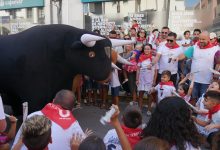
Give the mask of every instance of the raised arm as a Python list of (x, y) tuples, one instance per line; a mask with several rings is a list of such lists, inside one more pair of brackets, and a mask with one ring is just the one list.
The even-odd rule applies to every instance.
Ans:
[(190, 96), (192, 95), (192, 93), (194, 85), (194, 75), (192, 75), (191, 81), (187, 95)]
[(114, 127), (116, 131), (121, 144), (122, 149), (125, 150), (132, 150), (131, 147), (131, 146), (122, 128), (121, 127), (120, 123), (118, 119), (118, 116), (120, 112), (117, 106), (115, 105), (112, 106), (116, 109), (116, 110), (115, 114), (111, 117), (111, 122)]

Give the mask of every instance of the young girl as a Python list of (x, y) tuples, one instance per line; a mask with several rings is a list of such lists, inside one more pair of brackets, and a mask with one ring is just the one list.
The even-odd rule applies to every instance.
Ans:
[[(191, 97), (192, 92), (194, 84), (194, 79), (193, 75), (190, 74), (190, 73), (188, 74), (187, 74), (185, 78), (181, 81), (179, 82), (178, 89), (178, 93), (185, 101), (189, 102)], [(186, 82), (190, 77), (191, 75), (192, 76), (191, 80), (190, 87)]]
[[(144, 46), (144, 50), (142, 53), (139, 58), (138, 67), (136, 75), (136, 79), (137, 89), (139, 92), (139, 105), (141, 109), (142, 107), (143, 97), (144, 93), (149, 91), (156, 82), (157, 74), (157, 69), (156, 65), (150, 69), (147, 68), (148, 65), (152, 63), (153, 56), (152, 55), (152, 45), (150, 44), (146, 44), (145, 48)], [(151, 114), (151, 107), (150, 109), (151, 103), (151, 97), (149, 94), (148, 99), (148, 105), (149, 109), (148, 114)]]
[(155, 110), (146, 127), (143, 131), (143, 137), (155, 136), (161, 139), (165, 140), (172, 146), (171, 150), (200, 150), (201, 140), (201, 135), (199, 134), (191, 117), (191, 111), (188, 106), (181, 98), (177, 97), (166, 97), (158, 104)]

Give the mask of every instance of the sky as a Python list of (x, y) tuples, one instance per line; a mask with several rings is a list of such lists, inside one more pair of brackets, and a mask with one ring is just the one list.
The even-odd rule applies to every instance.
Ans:
[(186, 7), (192, 7), (196, 5), (194, 4), (196, 4), (200, 1), (198, 0), (185, 0), (185, 3)]

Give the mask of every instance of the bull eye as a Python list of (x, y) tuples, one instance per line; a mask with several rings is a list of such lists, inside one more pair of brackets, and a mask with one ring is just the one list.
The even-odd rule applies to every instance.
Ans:
[(89, 54), (90, 59), (91, 58), (95, 57), (95, 52), (94, 51), (90, 51)]

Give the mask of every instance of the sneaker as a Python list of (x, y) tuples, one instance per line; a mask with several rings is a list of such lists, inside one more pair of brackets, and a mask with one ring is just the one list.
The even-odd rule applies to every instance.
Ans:
[(126, 79), (121, 83), (123, 84), (129, 81), (127, 80), (129, 79)]
[(149, 111), (147, 111), (147, 115), (150, 116), (153, 114)]
[(134, 101), (131, 101), (129, 104), (129, 105), (134, 106), (138, 106), (138, 102)]

